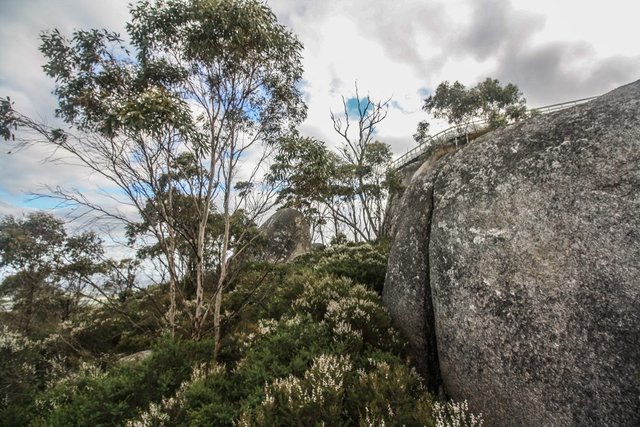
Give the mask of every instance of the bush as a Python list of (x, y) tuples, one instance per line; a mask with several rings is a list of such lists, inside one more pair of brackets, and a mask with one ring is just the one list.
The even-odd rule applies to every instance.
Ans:
[(107, 372), (93, 365), (84, 364), (78, 372), (63, 379), (48, 389), (37, 402), (40, 410), (44, 412), (39, 421), (46, 425), (106, 425), (121, 424), (151, 404), (159, 402), (165, 397), (174, 395), (181, 384), (191, 376), (193, 366), (199, 363), (208, 362), (213, 351), (213, 344), (209, 339), (198, 342), (167, 338), (163, 338), (154, 346), (152, 356), (137, 364), (119, 364)]
[(322, 425), (342, 426), (353, 425), (371, 426), (388, 425), (410, 425), (433, 426), (434, 422), (431, 411), (432, 403), (428, 393), (423, 388), (417, 375), (396, 358), (392, 365), (371, 360), (367, 369), (356, 369), (348, 356), (327, 355), (323, 354), (315, 358), (309, 369), (300, 376), (291, 376), (275, 380), (264, 387), (264, 397), (261, 403), (243, 414), (237, 424), (244, 426), (265, 426), (282, 425), (299, 426)]
[(387, 311), (383, 306), (379, 295), (363, 286), (345, 278), (335, 278), (330, 276), (306, 282), (302, 294), (291, 304), (295, 313), (309, 313), (316, 322), (326, 322), (331, 328), (336, 337), (351, 336), (358, 336), (364, 345), (375, 348), (401, 353), (404, 344), (391, 325), (391, 320)]
[(297, 263), (308, 265), (312, 265), (313, 270), (321, 274), (329, 274), (352, 279), (353, 281), (361, 284), (381, 294), (384, 287), (390, 244), (387, 240), (378, 242), (358, 244), (352, 243), (334, 245), (320, 251), (313, 252), (297, 259)]
[(45, 360), (42, 356), (39, 343), (31, 340), (19, 333), (11, 330), (3, 325), (0, 329), (0, 425), (23, 425), (29, 418), (30, 406), (33, 401), (33, 397), (42, 387), (45, 380), (46, 371)]
[[(190, 423), (194, 425), (207, 425), (203, 421), (215, 413), (224, 414), (226, 418), (216, 417), (217, 425), (230, 425), (242, 414), (241, 422), (250, 425), (315, 425), (324, 420), (330, 425), (352, 425), (354, 420), (378, 417), (380, 403), (367, 407), (372, 401), (359, 399), (362, 386), (359, 379), (362, 372), (381, 371), (380, 364), (386, 363), (394, 367), (393, 375), (404, 373), (403, 394), (390, 386), (386, 389), (371, 381), (367, 383), (372, 390), (386, 390), (377, 398), (381, 401), (398, 402), (397, 406), (417, 419), (428, 419), (428, 405), (416, 405), (418, 395), (426, 392), (419, 388), (420, 381), (415, 373), (410, 373), (398, 355), (403, 353), (404, 343), (390, 326), (390, 319), (377, 294), (348, 279), (329, 276), (319, 277), (306, 271), (297, 271), (288, 278), (297, 291), (286, 295), (289, 300), (295, 296), (286, 313), (279, 319), (264, 318), (252, 327), (236, 333), (233, 339), (240, 358), (231, 371), (203, 379), (186, 390), (182, 418), (171, 419), (171, 424)], [(344, 370), (345, 389), (324, 389), (326, 385), (340, 376)], [(283, 293), (276, 293), (272, 298), (280, 298)], [(375, 393), (371, 391), (364, 394), (367, 398)], [(265, 301), (265, 306), (271, 305), (274, 301)], [(410, 413), (408, 406), (415, 406)]]
[(292, 375), (288, 377), (274, 380), (271, 384), (265, 386), (265, 396), (260, 406), (257, 407), (253, 416), (247, 413), (241, 417), (239, 425), (273, 426), (278, 425), (304, 426), (319, 425), (341, 425), (343, 396), (345, 392), (345, 376), (352, 370), (352, 364), (348, 356), (322, 355), (315, 357), (310, 368), (304, 372), (302, 378)]
[(436, 427), (480, 427), (483, 423), (482, 415), (476, 415), (469, 412), (467, 401), (459, 402), (450, 401), (445, 403), (435, 402), (433, 405), (435, 416)]

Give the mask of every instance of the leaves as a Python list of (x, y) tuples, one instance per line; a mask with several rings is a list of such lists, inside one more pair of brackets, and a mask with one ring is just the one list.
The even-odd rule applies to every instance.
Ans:
[[(523, 118), (526, 113), (526, 100), (516, 85), (510, 83), (503, 87), (497, 79), (488, 78), (469, 89), (457, 81), (451, 84), (447, 81), (442, 82), (437, 88), (435, 94), (424, 100), (423, 110), (432, 114), (436, 118), (442, 118), (459, 128), (464, 128), (474, 119), (485, 119), (491, 128), (495, 128)], [(421, 122), (418, 127), (418, 131), (414, 137), (418, 142), (425, 140), (428, 122)]]
[(57, 317), (67, 317), (78, 303), (87, 279), (96, 274), (106, 272), (102, 263), (103, 252), (102, 241), (92, 231), (73, 236), (67, 235), (63, 221), (43, 212), (34, 212), (21, 219), (9, 215), (0, 222), (0, 265), (6, 274), (0, 285), (2, 293), (10, 295), (14, 304), (13, 309), (20, 313), (20, 327), (26, 333), (30, 333), (32, 320), (38, 317), (45, 323), (50, 323), (52, 319), (47, 319), (47, 311), (64, 300), (62, 311), (58, 308), (53, 310)]

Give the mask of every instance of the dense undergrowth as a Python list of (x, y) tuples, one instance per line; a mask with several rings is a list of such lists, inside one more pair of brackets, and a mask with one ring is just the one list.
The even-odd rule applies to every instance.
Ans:
[[(218, 362), (212, 362), (213, 342), (207, 338), (195, 341), (180, 337), (171, 338), (153, 321), (152, 311), (142, 296), (132, 295), (117, 309), (93, 306), (71, 321), (59, 324), (56, 332), (41, 340), (29, 339), (5, 328), (0, 333), (0, 425), (67, 426), (135, 425), (152, 426), (368, 426), (395, 425), (418, 426), (447, 425), (455, 416), (465, 426), (478, 421), (452, 404), (439, 404), (424, 388), (417, 374), (406, 363), (405, 343), (393, 327), (379, 297), (385, 276), (387, 244), (337, 245), (308, 255), (288, 265), (253, 264), (243, 269), (225, 298), (225, 338)], [(151, 348), (150, 356), (137, 361), (120, 361), (122, 355)], [(162, 300), (162, 288), (154, 290)]]

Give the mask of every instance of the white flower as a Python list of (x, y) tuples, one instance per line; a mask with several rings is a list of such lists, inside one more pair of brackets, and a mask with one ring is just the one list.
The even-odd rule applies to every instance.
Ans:
[(482, 415), (475, 415), (469, 412), (467, 401), (458, 402), (450, 401), (443, 404), (436, 402), (433, 405), (434, 413), (436, 421), (436, 427), (480, 427), (483, 423)]

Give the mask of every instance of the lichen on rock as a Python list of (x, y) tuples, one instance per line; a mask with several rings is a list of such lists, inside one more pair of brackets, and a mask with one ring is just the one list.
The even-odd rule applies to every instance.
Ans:
[[(485, 135), (445, 159), (438, 173), (425, 180), (415, 179), (406, 191), (407, 207), (396, 226), (398, 231), (391, 253), (384, 298), (397, 324), (406, 332), (422, 364), (423, 373), (436, 369), (447, 394), (457, 400), (467, 400), (472, 410), (482, 412), (489, 425), (640, 425), (640, 81), (620, 88), (586, 104), (544, 116), (540, 116)], [(433, 351), (437, 352), (437, 366), (433, 366)]]

